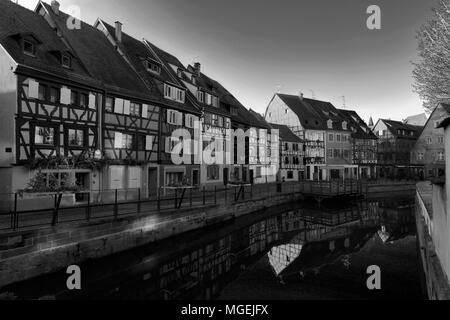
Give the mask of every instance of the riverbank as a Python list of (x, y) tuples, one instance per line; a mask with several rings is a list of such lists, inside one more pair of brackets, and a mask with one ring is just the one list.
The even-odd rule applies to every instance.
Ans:
[[(303, 194), (299, 192), (284, 194), (277, 194), (245, 200), (232, 204), (221, 204), (174, 210), (164, 210), (156, 214), (139, 217), (133, 216), (120, 218), (114, 221), (105, 221), (74, 223), (70, 223), (58, 226), (18, 232), (5, 233), (0, 235), (0, 288), (6, 285), (35, 277), (39, 275), (54, 272), (73, 264), (80, 264), (89, 259), (96, 259), (128, 250), (194, 230), (198, 230), (210, 226), (223, 224), (236, 218), (265, 210), (276, 210), (281, 206), (288, 207), (303, 200)], [(372, 192), (369, 197), (385, 197), (393, 192), (408, 194), (410, 186), (403, 184), (394, 185), (379, 185), (367, 188)]]

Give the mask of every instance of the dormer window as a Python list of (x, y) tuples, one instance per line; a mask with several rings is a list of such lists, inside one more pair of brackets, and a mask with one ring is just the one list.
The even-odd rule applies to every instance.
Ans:
[(327, 121), (327, 125), (328, 129), (332, 129), (333, 127), (333, 122), (331, 119)]
[(195, 85), (197, 83), (196, 78), (195, 74), (194, 76), (193, 74), (191, 77), (191, 82)]
[(345, 120), (342, 124), (342, 126), (343, 130), (347, 130), (347, 123)]
[(154, 73), (159, 74), (161, 73), (161, 69), (159, 64), (150, 60), (146, 60), (145, 63), (145, 64), (147, 71)]
[(23, 52), (26, 54), (31, 56), (35, 56), (36, 52), (36, 48), (34, 43), (30, 41), (26, 40), (23, 40)]
[(71, 68), (71, 57), (69, 55), (65, 54), (63, 54), (61, 58), (61, 62), (63, 67), (67, 68)]
[(183, 73), (182, 69), (178, 68), (180, 69), (177, 69), (177, 75), (180, 79), (182, 76), (182, 71)]

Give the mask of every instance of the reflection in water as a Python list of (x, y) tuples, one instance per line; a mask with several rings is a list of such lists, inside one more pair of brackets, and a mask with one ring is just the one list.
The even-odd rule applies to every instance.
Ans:
[[(312, 208), (306, 207), (286, 210), (282, 213), (274, 215), (268, 212), (239, 219), (232, 224), (211, 230), (203, 230), (180, 236), (173, 239), (89, 263), (81, 267), (87, 279), (82, 293), (77, 296), (61, 287), (43, 287), (39, 282), (55, 283), (51, 276), (31, 281), (36, 288), (30, 297), (30, 283), (7, 288), (18, 297), (34, 298), (45, 295), (52, 295), (58, 298), (103, 298), (126, 299), (190, 299), (241, 298), (233, 287), (250, 289), (251, 285), (246, 285), (240, 279), (249, 275), (259, 278), (259, 265), (262, 269), (270, 268), (271, 272), (264, 275), (270, 286), (297, 282), (310, 276), (317, 277), (325, 269), (336, 270), (340, 268), (351, 270), (358, 257), (354, 254), (365, 251), (368, 242), (373, 241), (375, 237), (385, 246), (395, 243), (404, 238), (415, 234), (414, 215), (412, 214), (413, 198), (403, 200), (386, 200), (379, 202), (358, 202), (344, 208)], [(268, 298), (285, 298), (282, 293), (276, 297), (268, 295)], [(293, 295), (292, 298), (308, 298), (309, 296), (299, 296)], [(376, 250), (370, 255), (377, 256)], [(61, 273), (53, 277), (63, 277)], [(27, 296), (22, 289), (27, 288)], [(245, 298), (258, 298), (256, 295)]]

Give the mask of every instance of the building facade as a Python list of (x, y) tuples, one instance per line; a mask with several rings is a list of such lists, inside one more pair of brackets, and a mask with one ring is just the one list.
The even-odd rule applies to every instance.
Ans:
[(301, 181), (305, 179), (304, 152), (303, 141), (288, 128), (287, 126), (275, 124), (270, 124), (271, 128), (278, 130), (279, 134), (280, 155), (279, 158), (280, 159), (279, 168), (278, 181)]
[(445, 174), (445, 156), (444, 133), (444, 128), (438, 128), (439, 123), (450, 115), (450, 106), (446, 104), (439, 104), (431, 114), (427, 121), (421, 134), (411, 151), (411, 163), (416, 169), (415, 175), (420, 179), (432, 179), (438, 177), (443, 177)]
[(377, 173), (379, 178), (399, 179), (413, 177), (418, 168), (411, 165), (411, 151), (422, 131), (423, 127), (405, 124), (405, 123), (399, 121), (380, 119), (374, 127), (373, 131), (378, 138), (378, 156)]

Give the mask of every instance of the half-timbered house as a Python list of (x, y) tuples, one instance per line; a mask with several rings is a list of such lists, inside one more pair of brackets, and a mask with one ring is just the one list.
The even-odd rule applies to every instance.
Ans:
[(2, 125), (0, 129), (0, 165), (1, 193), (9, 193), (28, 188), (37, 188), (37, 186), (30, 187), (30, 182), (37, 172), (41, 172), (41, 179), (38, 191), (44, 192), (69, 188), (86, 191), (98, 188), (98, 172), (93, 162), (100, 149), (98, 123), (102, 92), (100, 82), (91, 77), (85, 66), (71, 47), (58, 36), (44, 19), (36, 13), (9, 1), (0, 1), (0, 74), (1, 90), (0, 97)]
[[(195, 163), (195, 146), (193, 142), (199, 129), (197, 128), (200, 112), (186, 97), (186, 89), (172, 76), (164, 63), (156, 53), (159, 49), (136, 39), (122, 31), (122, 26), (121, 22), (116, 22), (115, 27), (102, 20), (98, 19), (94, 26), (102, 32), (144, 83), (149, 91), (155, 96), (155, 102), (160, 109), (160, 137), (161, 143), (158, 155), (158, 166), (148, 169), (149, 180), (157, 178), (162, 186), (173, 186), (181, 184), (187, 184), (193, 186), (198, 186), (200, 182), (200, 176), (199, 165)], [(182, 129), (189, 133), (191, 141), (183, 146), (183, 163), (174, 163), (172, 155), (173, 147), (182, 141), (181, 136), (173, 135), (177, 129)]]
[[(61, 38), (74, 52), (88, 71), (90, 75), (99, 81), (102, 87), (101, 116), (99, 120), (101, 131), (101, 157), (105, 164), (103, 168), (101, 185), (103, 190), (136, 190), (135, 194), (149, 194), (158, 187), (158, 179), (149, 178), (148, 173), (150, 169), (157, 165), (160, 142), (159, 129), (160, 117), (159, 94), (157, 90), (150, 91), (136, 73), (123, 59), (100, 30), (79, 20), (79, 28), (70, 26), (67, 21), (74, 18), (59, 10), (59, 6), (55, 0), (51, 6), (41, 1), (35, 11), (42, 16)], [(83, 93), (76, 93), (70, 98), (74, 101), (83, 101)]]

